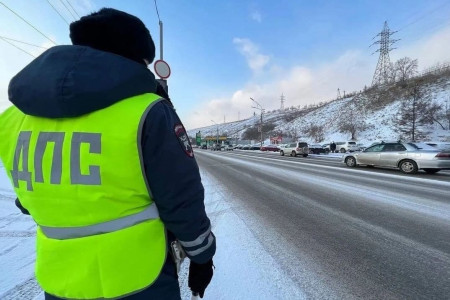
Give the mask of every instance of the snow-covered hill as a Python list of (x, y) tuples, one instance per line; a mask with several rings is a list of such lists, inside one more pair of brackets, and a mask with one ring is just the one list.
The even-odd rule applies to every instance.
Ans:
[[(274, 123), (275, 129), (271, 132), (282, 132), (284, 137), (293, 137), (313, 143), (317, 141), (305, 133), (305, 129), (312, 124), (323, 128), (323, 142), (350, 140), (351, 134), (339, 132), (339, 125), (346, 116), (352, 114), (351, 110), (357, 110), (358, 114), (363, 116), (367, 129), (357, 132), (356, 140), (366, 145), (378, 140), (395, 140), (402, 137), (393, 119), (398, 114), (402, 102), (411, 99), (408, 88), (398, 83), (383, 88), (373, 89), (344, 98), (335, 100), (318, 106), (310, 106), (302, 108), (292, 108), (282, 111), (278, 110), (264, 114), (264, 123)], [(450, 125), (447, 115), (450, 111), (450, 74), (448, 73), (437, 76), (415, 79), (408, 82), (409, 87), (414, 84), (418, 84), (424, 89), (429, 91), (431, 102), (441, 105), (441, 109), (436, 121), (431, 125), (422, 126), (422, 130), (427, 133), (423, 140), (438, 141), (450, 141)], [(218, 130), (219, 134), (240, 139), (247, 128), (259, 125), (260, 116), (257, 114), (244, 120), (188, 130), (189, 136), (194, 137), (199, 130), (202, 136), (215, 136)], [(266, 133), (265, 135), (266, 143), (270, 142)]]

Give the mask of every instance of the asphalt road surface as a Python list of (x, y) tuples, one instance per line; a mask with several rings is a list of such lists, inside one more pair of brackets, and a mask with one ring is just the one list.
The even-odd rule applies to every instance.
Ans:
[(450, 299), (450, 172), (442, 172), (432, 175), (427, 174), (405, 175), (396, 170), (386, 170), (374, 168), (349, 168), (340, 163), (338, 158), (329, 156), (287, 157), (256, 151), (242, 151), (218, 152), (196, 149), (195, 154), (200, 167), (227, 188), (229, 201), (254, 235), (287, 274), (310, 299)]

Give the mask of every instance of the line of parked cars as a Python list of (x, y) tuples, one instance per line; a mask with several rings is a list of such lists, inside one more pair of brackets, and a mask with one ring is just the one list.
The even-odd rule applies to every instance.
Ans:
[[(343, 153), (342, 162), (349, 167), (365, 166), (370, 167), (395, 168), (406, 174), (416, 174), (420, 169), (430, 174), (438, 173), (441, 170), (450, 170), (450, 142), (406, 142), (402, 141), (376, 142), (367, 147), (354, 141), (349, 141), (345, 142), (336, 142), (336, 153)], [(217, 144), (213, 144), (209, 149), (216, 151), (226, 150), (231, 152), (233, 149), (248, 150), (254, 150), (279, 152), (281, 156), (301, 156), (306, 157), (310, 154), (328, 154), (330, 150), (329, 144), (309, 144), (306, 142), (293, 142), (286, 144), (271, 145), (249, 144), (245, 145)], [(206, 150), (206, 145), (202, 145), (201, 148)]]

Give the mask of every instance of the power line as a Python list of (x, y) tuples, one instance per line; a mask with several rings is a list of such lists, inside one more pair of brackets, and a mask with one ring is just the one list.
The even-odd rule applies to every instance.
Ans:
[(0, 38), (13, 41), (16, 42), (21, 43), (32, 46), (41, 48), (46, 49), (47, 49), (49, 48), (37, 45), (22, 41), (10, 38), (4, 36), (0, 36)]
[(450, 1), (445, 1), (444, 3), (437, 7), (423, 14), (411, 22), (400, 28), (398, 31), (400, 31), (411, 25), (412, 25), (425, 18), (426, 16), (431, 14), (437, 11), (443, 7), (449, 4), (450, 2)]
[(74, 19), (75, 21), (77, 19), (67, 6), (64, 1), (60, 0), (59, 0), (67, 10), (72, 16)]
[(56, 42), (55, 42), (47, 36), (34, 26), (18, 14), (2, 2), (0, 2), (1, 6), (2, 5), (18, 17), (34, 29), (47, 39), (53, 43), (55, 45), (57, 45)]
[(6, 39), (0, 36), (0, 40), (1, 39), (7, 43), (18, 49), (23, 52), (33, 57), (34, 58), (35, 58), (37, 57), (27, 51), (10, 42)]
[(78, 17), (79, 19), (80, 17), (80, 16), (71, 4), (69, 0), (66, 0), (69, 5)]
[(161, 22), (158, 9), (157, 5), (156, 0), (154, 0), (156, 10), (159, 22)]
[(61, 14), (51, 3), (49, 0), (46, 1), (49, 3), (49, 4), (55, 11), (67, 24), (67, 25), (71, 25), (69, 23)]

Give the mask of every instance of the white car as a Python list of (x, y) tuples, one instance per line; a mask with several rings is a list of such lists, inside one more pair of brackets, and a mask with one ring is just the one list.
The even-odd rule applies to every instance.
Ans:
[(358, 146), (357, 145), (355, 141), (349, 141), (345, 142), (336, 142), (336, 150), (334, 151), (342, 153), (351, 152), (360, 151), (360, 147)]
[(287, 145), (287, 146), (283, 148), (280, 148), (280, 155), (283, 156), (288, 154), (292, 156), (302, 155), (303, 157), (307, 157), (309, 153), (309, 148), (307, 143), (305, 142), (296, 142), (288, 144)]

